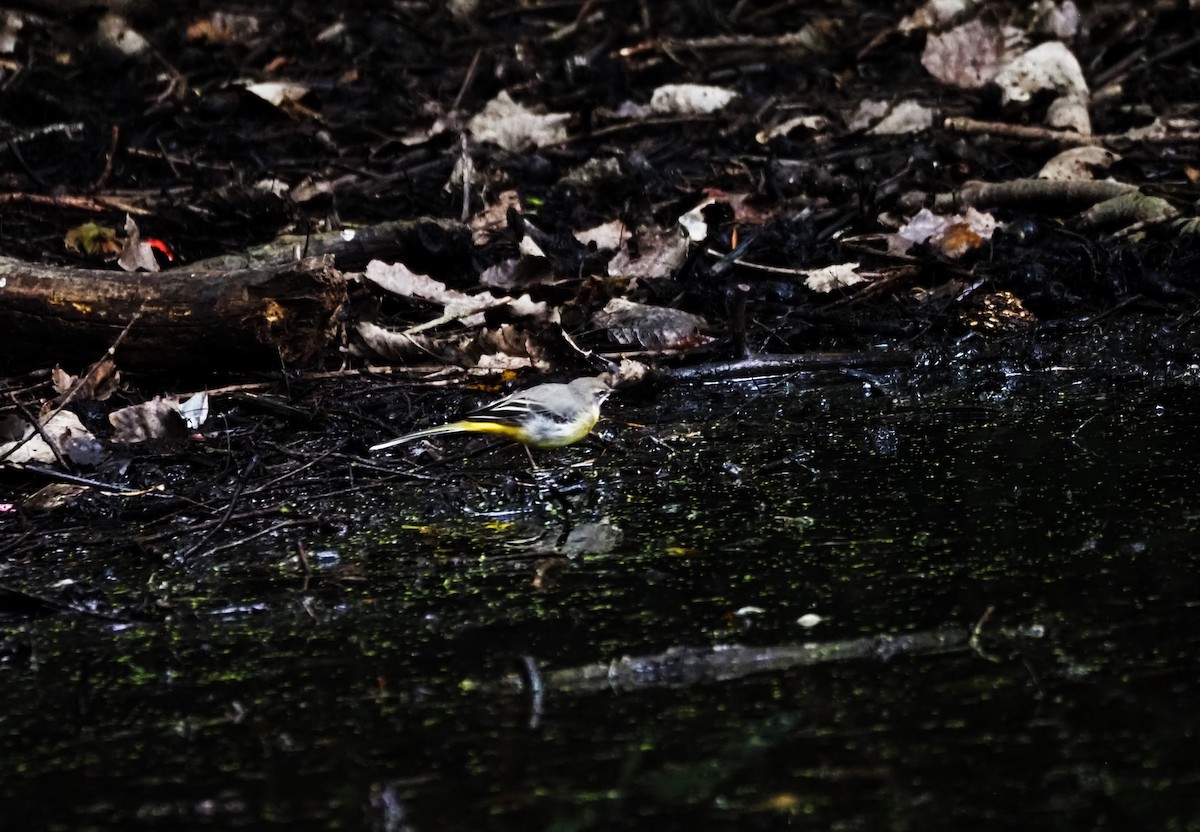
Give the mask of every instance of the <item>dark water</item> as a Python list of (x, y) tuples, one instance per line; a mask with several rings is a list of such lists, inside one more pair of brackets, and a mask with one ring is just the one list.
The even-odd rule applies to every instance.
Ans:
[[(307, 538), (312, 575), (303, 575), (289, 546), (226, 554), (202, 574), (157, 573), (176, 605), (167, 623), (124, 625), (74, 616), (7, 625), (0, 676), (3, 829), (563, 829), (1200, 829), (1200, 494), (1197, 389), (1186, 371), (1156, 379), (1075, 377), (1067, 371), (1026, 376), (993, 370), (954, 390), (896, 379), (672, 389), (646, 403), (613, 401), (606, 429), (613, 447), (568, 449), (542, 463), (597, 462), (554, 473), (559, 500), (510, 479), (521, 455), (469, 461), (439, 485), (403, 485), (338, 499), (355, 519), (340, 532)], [(707, 681), (563, 688), (561, 671), (687, 646), (743, 644), (770, 647), (944, 631), (974, 632), (977, 640), (948, 650), (865, 656)], [(298, 515), (328, 507), (298, 499)]]

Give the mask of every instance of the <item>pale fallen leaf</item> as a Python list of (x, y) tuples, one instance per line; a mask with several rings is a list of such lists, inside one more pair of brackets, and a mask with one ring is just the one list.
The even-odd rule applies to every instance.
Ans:
[(1053, 0), (1038, 0), (1033, 5), (1034, 18), (1029, 26), (1032, 31), (1047, 35), (1065, 41), (1072, 39), (1078, 34), (1081, 23), (1081, 16), (1078, 8), (1072, 0), (1064, 0), (1060, 3)]
[(1091, 128), (1090, 115), (1086, 96), (1070, 95), (1063, 95), (1052, 101), (1047, 110), (1045, 121), (1049, 127), (1060, 130), (1071, 130), (1083, 136), (1091, 135)]
[(365, 358), (375, 358), (392, 362), (433, 358), (439, 362), (462, 360), (462, 351), (469, 338), (461, 332), (450, 335), (428, 336), (421, 334), (411, 334), (388, 329), (367, 320), (355, 323), (354, 333), (358, 336), (345, 350), (352, 355)]
[(485, 371), (490, 375), (498, 373), (513, 372), (530, 369), (548, 370), (551, 366), (546, 362), (539, 363), (527, 356), (511, 355), (504, 353), (486, 353), (479, 356), (474, 362), (474, 370)]
[(298, 103), (310, 90), (309, 86), (298, 82), (280, 81), (270, 81), (257, 83), (242, 82), (244, 89), (250, 93), (277, 107), (281, 107), (286, 104)]
[(964, 89), (979, 89), (996, 76), (1005, 61), (1005, 42), (1003, 32), (996, 26), (977, 18), (940, 34), (930, 34), (927, 39), (925, 49), (921, 59), (922, 64), (931, 75), (942, 83)]
[(933, 121), (933, 111), (929, 108), (914, 100), (904, 100), (894, 104), (883, 119), (870, 128), (867, 132), (876, 135), (899, 135), (920, 132), (931, 128)]
[(310, 176), (305, 176), (288, 191), (289, 199), (298, 204), (303, 204), (311, 201), (316, 198), (328, 196), (334, 192), (333, 183), (325, 179), (315, 179)]
[(179, 404), (179, 413), (190, 430), (196, 430), (207, 421), (209, 410), (209, 403), (207, 391), (199, 391)]
[(617, 250), (630, 235), (628, 228), (623, 221), (616, 219), (592, 228), (574, 232), (575, 238), (584, 245), (595, 245), (598, 250)]
[(651, 371), (648, 365), (643, 362), (628, 358), (622, 358), (612, 378), (613, 387), (628, 387), (641, 383), (649, 377)]
[(937, 246), (945, 256), (956, 259), (977, 248), (992, 237), (998, 224), (992, 215), (969, 207), (965, 212), (950, 216), (936, 214), (925, 207), (887, 239), (890, 254), (905, 254), (913, 245), (929, 242)]
[(527, 366), (548, 369), (550, 365), (549, 355), (543, 343), (534, 333), (510, 324), (503, 324), (494, 329), (484, 329), (478, 332), (474, 341), (468, 348), (467, 353), (472, 356), (474, 366), (495, 369), (517, 369)]
[(605, 329), (616, 343), (624, 345), (638, 345), (650, 350), (679, 349), (690, 349), (709, 343), (714, 339), (701, 331), (708, 328), (706, 321), (700, 316), (674, 309), (638, 303), (622, 298), (613, 298), (602, 310), (594, 314), (592, 320), (597, 327)]
[(16, 11), (5, 11), (3, 17), (3, 21), (0, 25), (0, 54), (10, 54), (14, 52), (18, 44), (18, 36), (24, 25), (24, 17)]
[(688, 243), (686, 236), (673, 229), (640, 228), (636, 235), (636, 245), (632, 245), (629, 239), (608, 263), (609, 276), (650, 279), (670, 277), (686, 258)]
[(846, 120), (846, 127), (853, 132), (863, 131), (884, 118), (890, 110), (892, 105), (890, 101), (863, 99), (855, 110)]
[(472, 233), (472, 241), (477, 246), (482, 246), (489, 242), (493, 235), (506, 229), (508, 224), (507, 216), (510, 209), (520, 212), (521, 208), (519, 193), (515, 190), (510, 189), (496, 195), (493, 202), (471, 216), (468, 223)]
[(692, 242), (702, 242), (707, 238), (708, 232), (707, 222), (703, 215), (703, 209), (716, 203), (716, 199), (710, 197), (700, 202), (690, 210), (680, 216), (678, 222)]
[(260, 27), (259, 19), (255, 15), (227, 12), (217, 10), (207, 17), (196, 20), (187, 27), (185, 34), (187, 40), (224, 45), (243, 44), (247, 43), (259, 33)]
[(619, 159), (612, 157), (596, 158), (588, 160), (581, 165), (570, 169), (559, 181), (560, 185), (578, 188), (592, 188), (618, 180), (622, 177), (623, 173)]
[(524, 257), (530, 257), (545, 258), (545, 253), (530, 234), (525, 234), (520, 241), (518, 245), (518, 252)]
[(1097, 146), (1086, 146), (1067, 149), (1058, 154), (1045, 163), (1037, 175), (1037, 178), (1053, 180), (1095, 180), (1097, 171), (1105, 171), (1122, 158), (1114, 152)]
[(421, 299), (443, 304), (458, 302), (464, 303), (471, 300), (472, 296), (450, 288), (440, 281), (423, 274), (415, 273), (402, 263), (388, 264), (378, 260), (372, 260), (368, 264), (364, 273), (364, 278), (393, 294), (403, 297)]
[[(88, 367), (82, 376), (83, 381), (73, 395), (73, 399), (79, 401), (90, 400), (105, 401), (116, 391), (120, 382), (120, 373), (116, 369), (115, 361), (111, 357), (106, 355)], [(52, 371), (52, 382), (55, 390), (59, 395), (52, 401), (56, 405), (62, 403), (65, 399), (67, 393), (80, 381), (80, 377), (73, 376), (57, 365)]]
[(60, 411), (47, 422), (44, 428), (46, 433), (59, 449), (66, 459), (75, 464), (84, 465), (94, 465), (99, 463), (103, 454), (103, 447), (90, 431), (85, 428), (75, 414), (65, 411)]
[(869, 279), (857, 273), (857, 269), (861, 266), (858, 262), (837, 264), (800, 272), (805, 276), (805, 284), (810, 290), (821, 293), (828, 293), (838, 289), (865, 282)]
[(898, 26), (900, 32), (906, 34), (927, 29), (939, 29), (964, 16), (981, 4), (983, 0), (929, 0), (913, 13), (902, 19)]
[(187, 434), (187, 426), (179, 411), (179, 402), (172, 398), (160, 396), (146, 402), (117, 410), (109, 414), (108, 418), (114, 429), (111, 441), (117, 444), (133, 444), (155, 439), (172, 438), (184, 438)]
[(117, 260), (118, 264), (126, 271), (132, 271), (144, 270), (150, 272), (159, 272), (159, 266), (154, 256), (153, 249), (149, 244), (141, 240), (138, 226), (131, 216), (127, 214), (124, 228), (126, 235), (121, 252)]
[(480, 285), (490, 288), (509, 290), (522, 286), (547, 282), (553, 278), (549, 261), (545, 258), (523, 258), (510, 258), (485, 269), (479, 276)]
[(58, 459), (42, 434), (51, 441), (63, 457), (76, 464), (93, 465), (99, 461), (102, 451), (100, 444), (73, 412), (63, 410), (56, 413), (43, 421), (41, 434), (29, 423), (17, 417), (6, 422), (3, 434), (14, 439), (0, 444), (0, 460), (14, 464), (54, 464)]
[(1037, 46), (1016, 56), (1004, 66), (994, 79), (1001, 90), (1004, 104), (1028, 102), (1035, 94), (1047, 90), (1087, 102), (1089, 95), (1088, 87), (1078, 61), (1066, 45), (1058, 41), (1051, 41)]
[(761, 144), (767, 144), (771, 139), (782, 136), (786, 136), (795, 130), (802, 129), (813, 132), (824, 131), (828, 126), (828, 121), (823, 115), (802, 115), (793, 117), (771, 127), (760, 130), (756, 135), (756, 141)]
[(148, 52), (151, 46), (144, 36), (131, 27), (127, 19), (113, 11), (102, 16), (98, 22), (96, 30), (98, 40), (104, 45), (117, 51), (124, 55), (132, 57)]
[(532, 146), (539, 147), (564, 142), (568, 136), (566, 126), (571, 117), (570, 113), (542, 113), (516, 103), (506, 91), (502, 91), (468, 122), (468, 131), (475, 142), (491, 142), (510, 152), (517, 152)]
[(651, 112), (662, 115), (706, 115), (722, 110), (738, 98), (737, 92), (716, 86), (685, 83), (663, 85), (653, 91), (649, 105)]

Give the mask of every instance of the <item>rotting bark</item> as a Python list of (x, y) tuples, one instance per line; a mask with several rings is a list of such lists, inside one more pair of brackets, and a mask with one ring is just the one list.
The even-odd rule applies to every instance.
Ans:
[(247, 269), (282, 264), (303, 257), (332, 257), (340, 271), (361, 271), (371, 259), (393, 260), (402, 258), (408, 248), (414, 247), (405, 239), (412, 234), (419, 234), (423, 225), (448, 231), (453, 226), (447, 221), (428, 218), (418, 218), (308, 235), (289, 234), (281, 236), (266, 244), (242, 251), (201, 260), (191, 265), (193, 270), (216, 271)]
[(68, 366), (89, 363), (105, 352), (131, 318), (141, 310), (141, 316), (118, 350), (117, 361), (125, 369), (248, 369), (311, 364), (331, 340), (336, 330), (336, 315), (345, 300), (344, 280), (329, 258), (311, 258), (230, 271), (198, 271), (190, 267), (153, 274), (77, 269), (32, 264), (0, 257), (0, 331), (6, 332), (6, 346), (0, 359), (9, 371), (57, 363)]

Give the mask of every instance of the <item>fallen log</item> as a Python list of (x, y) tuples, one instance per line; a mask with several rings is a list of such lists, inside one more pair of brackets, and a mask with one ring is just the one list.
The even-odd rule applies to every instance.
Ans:
[(336, 333), (338, 312), (345, 299), (345, 282), (328, 257), (313, 257), (240, 269), (205, 271), (187, 267), (155, 273), (133, 273), (47, 266), (0, 257), (0, 373), (17, 373), (58, 363), (69, 369), (87, 365), (103, 354), (130, 320), (141, 313), (118, 349), (117, 362), (125, 370), (240, 370), (312, 365)]

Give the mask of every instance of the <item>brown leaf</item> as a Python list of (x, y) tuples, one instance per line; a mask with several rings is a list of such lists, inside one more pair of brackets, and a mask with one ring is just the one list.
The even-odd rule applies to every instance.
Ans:
[(636, 344), (651, 350), (680, 349), (689, 349), (711, 342), (712, 338), (701, 332), (709, 327), (706, 321), (699, 316), (678, 310), (637, 303), (621, 298), (614, 298), (599, 312), (593, 314), (593, 323), (599, 327), (607, 330), (615, 342), (625, 345)]
[(126, 238), (117, 261), (121, 268), (131, 272), (141, 270), (149, 272), (159, 272), (159, 266), (154, 256), (153, 250), (149, 243), (143, 242), (140, 237), (140, 232), (136, 223), (131, 216), (127, 215), (125, 225)]
[(996, 76), (1006, 60), (1003, 32), (997, 26), (986, 23), (978, 18), (940, 34), (929, 34), (921, 61), (926, 70), (940, 82), (964, 89), (979, 89)]
[(123, 408), (110, 413), (108, 419), (115, 429), (111, 440), (118, 444), (132, 444), (154, 439), (187, 437), (187, 427), (179, 411), (179, 404), (175, 400), (159, 396), (142, 404)]

